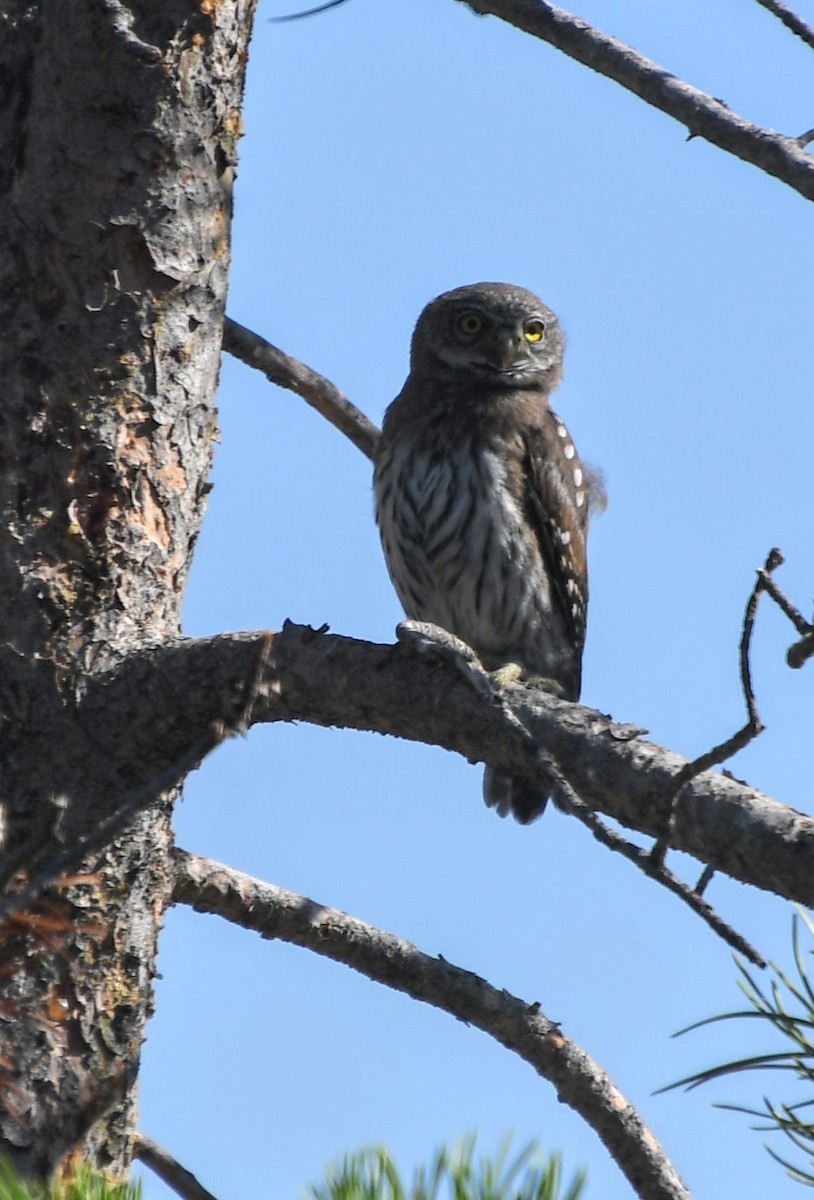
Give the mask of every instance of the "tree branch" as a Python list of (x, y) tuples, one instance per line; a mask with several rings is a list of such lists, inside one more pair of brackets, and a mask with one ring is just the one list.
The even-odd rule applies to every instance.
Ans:
[(619, 853), (650, 878), (674, 894), (692, 909), (711, 929), (737, 952), (762, 969), (768, 964), (761, 954), (740, 934), (719, 916), (716, 910), (703, 899), (700, 888), (692, 888), (676, 877), (666, 866), (659, 856), (628, 841), (608, 826), (586, 805), (579, 799), (567, 783), (566, 790), (571, 793), (565, 810), (588, 828), (594, 838), (611, 851)]
[(326, 0), (326, 2), (308, 9), (291, 13), (282, 16), (266, 18), (271, 23), (282, 23), (301, 19), (321, 14), (346, 2), (346, 0)]
[(419, 951), (411, 944), (345, 914), (196, 855), (178, 850), (174, 852), (176, 871), (175, 900), (199, 911), (218, 915), (269, 940), (280, 938), (356, 969), (369, 978), (440, 1009), (466, 1023), (474, 1025), (525, 1060), (556, 1088), (559, 1100), (569, 1105), (593, 1128), (639, 1197), (645, 1200), (689, 1200), (689, 1195), (669, 1160), (637, 1112), (596, 1062), (543, 1014), (538, 1003), (528, 1003), (494, 987), (476, 975)]
[[(177, 640), (133, 654), (114, 671), (92, 681), (82, 705), (82, 719), (104, 744), (126, 744), (134, 787), (149, 763), (151, 776), (171, 766), (218, 721), (245, 710), (246, 681), (253, 677), (260, 653), (268, 651), (268, 666), (253, 705), (252, 722), (296, 721), (386, 733), (452, 750), (472, 761), (484, 761), (535, 781), (539, 778), (539, 746), (545, 748), (584, 805), (654, 838), (662, 831), (670, 812), (670, 783), (687, 760), (663, 748), (630, 735), (607, 715), (519, 684), (501, 689), (501, 704), (480, 693), (449, 663), (427, 661), (400, 646), (368, 643), (290, 624), (276, 634), (231, 634), (205, 639)], [(736, 879), (810, 906), (814, 905), (814, 820), (725, 775), (706, 771), (688, 781), (676, 803), (670, 844)]]
[(723, 102), (686, 83), (620, 41), (597, 30), (579, 18), (542, 0), (458, 0), (480, 15), (494, 15), (517, 28), (552, 45), (570, 57), (620, 84), (643, 100), (686, 126), (691, 137), (698, 136), (779, 179), (808, 199), (814, 199), (814, 159), (804, 151), (797, 139), (774, 133), (739, 117)]
[(786, 5), (778, 0), (757, 0), (758, 3), (774, 15), (791, 31), (809, 46), (814, 48), (814, 31), (795, 13)]
[(272, 383), (296, 393), (331, 423), (368, 457), (372, 458), (379, 433), (378, 428), (327, 379), (266, 341), (261, 337), (227, 317), (224, 322), (223, 349), (247, 365), (263, 372)]
[(174, 1159), (163, 1147), (139, 1132), (135, 1138), (133, 1156), (144, 1163), (164, 1182), (185, 1200), (217, 1200), (214, 1196), (198, 1182), (195, 1176)]

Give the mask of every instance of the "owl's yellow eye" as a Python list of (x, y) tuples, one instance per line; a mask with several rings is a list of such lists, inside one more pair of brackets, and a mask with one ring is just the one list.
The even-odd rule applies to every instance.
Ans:
[(536, 320), (531, 320), (524, 326), (524, 335), (527, 341), (533, 343), (539, 342), (542, 338), (545, 331), (545, 327), (542, 321)]
[(456, 323), (458, 330), (467, 336), (473, 336), (479, 333), (483, 328), (483, 321), (481, 317), (477, 312), (469, 311), (464, 313), (459, 316)]

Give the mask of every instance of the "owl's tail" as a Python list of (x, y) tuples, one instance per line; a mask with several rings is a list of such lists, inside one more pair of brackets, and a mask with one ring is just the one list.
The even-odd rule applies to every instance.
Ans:
[(547, 804), (547, 796), (539, 787), (490, 766), (486, 766), (483, 779), (483, 794), (486, 805), (495, 808), (499, 816), (504, 817), (510, 814), (521, 824), (529, 824), (541, 816)]

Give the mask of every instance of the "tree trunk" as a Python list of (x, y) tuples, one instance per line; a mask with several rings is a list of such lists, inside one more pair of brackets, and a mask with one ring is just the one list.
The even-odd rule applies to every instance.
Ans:
[[(128, 791), (146, 785), (154, 768), (114, 710), (102, 732), (81, 717), (79, 706), (92, 681), (134, 650), (177, 636), (182, 593), (202, 515), (217, 424), (214, 403), (229, 258), (230, 203), (246, 52), (255, 0), (8, 0), (0, 5), (1, 144), (0, 375), (4, 383), (0, 421), (0, 763), (3, 781), (3, 855), (22, 860), (10, 886), (18, 889), (35, 867), (98, 825)], [(3, 924), (0, 952), (0, 1148), (27, 1174), (47, 1175), (77, 1152), (114, 1171), (126, 1171), (131, 1155), (139, 1051), (151, 1005), (156, 938), (169, 893), (170, 796), (163, 795), (80, 873)]]

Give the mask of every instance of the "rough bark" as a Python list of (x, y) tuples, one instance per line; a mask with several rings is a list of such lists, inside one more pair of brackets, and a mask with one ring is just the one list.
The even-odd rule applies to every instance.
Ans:
[[(182, 591), (201, 518), (216, 424), (214, 404), (229, 254), (230, 199), (246, 49), (254, 0), (131, 2), (119, 0), (8, 0), (0, 6), (0, 74), (6, 87), (0, 122), (4, 153), (0, 169), (0, 377), (5, 382), (0, 417), (0, 768), (4, 783), (4, 853), (28, 846), (23, 868), (54, 847), (55, 831), (41, 823), (51, 797), (64, 797), (57, 840), (70, 844), (142, 771), (126, 726), (99, 731), (79, 717), (79, 702), (96, 674), (135, 649), (177, 635)], [(156, 936), (169, 893), (169, 796), (142, 811), (128, 832), (82, 868), (87, 877), (3, 926), (0, 1146), (27, 1173), (46, 1174), (75, 1150), (116, 1171), (129, 1164), (134, 1120), (133, 1086), (151, 996)]]

